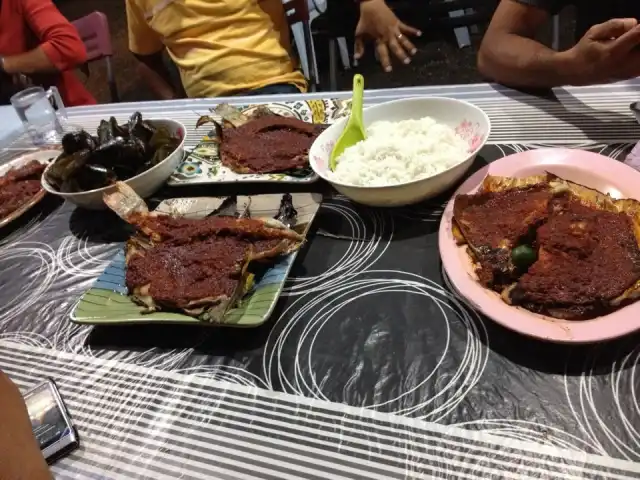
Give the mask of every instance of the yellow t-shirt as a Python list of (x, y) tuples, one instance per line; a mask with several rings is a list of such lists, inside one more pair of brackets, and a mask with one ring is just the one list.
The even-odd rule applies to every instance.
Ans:
[(286, 46), (288, 28), (281, 0), (126, 0), (130, 50), (137, 55), (147, 55), (159, 52), (164, 46), (178, 67), (185, 90), (189, 97), (210, 97), (234, 94), (278, 83), (292, 83), (305, 92), (306, 82), (302, 73), (295, 69)]

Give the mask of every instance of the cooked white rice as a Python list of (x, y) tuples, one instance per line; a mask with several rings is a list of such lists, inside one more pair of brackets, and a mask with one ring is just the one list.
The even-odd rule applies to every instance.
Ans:
[(429, 116), (418, 120), (406, 120), (395, 122), (381, 121), (371, 124), (367, 130), (367, 138), (344, 151), (338, 159), (335, 171), (329, 173), (331, 179), (343, 183), (361, 186), (386, 186), (408, 182), (440, 173), (465, 160), (468, 155), (468, 145), (451, 127), (437, 122)]

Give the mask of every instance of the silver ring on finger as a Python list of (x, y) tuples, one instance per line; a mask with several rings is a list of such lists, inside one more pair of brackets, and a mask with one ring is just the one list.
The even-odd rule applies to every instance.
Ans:
[(400, 40), (405, 36), (401, 33), (400, 33), (396, 35), (396, 37), (399, 41)]

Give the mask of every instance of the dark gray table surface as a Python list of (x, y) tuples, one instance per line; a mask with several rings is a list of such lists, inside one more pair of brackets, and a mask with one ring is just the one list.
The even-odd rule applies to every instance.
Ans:
[[(24, 389), (49, 376), (57, 381), (79, 430), (82, 448), (53, 467), (58, 478), (321, 478), (640, 478), (640, 413), (636, 367), (640, 354), (638, 335), (605, 344), (575, 347), (549, 344), (516, 335), (477, 313), (449, 288), (439, 259), (437, 235), (441, 214), (452, 192), (421, 205), (387, 210), (357, 206), (319, 182), (311, 188), (325, 194), (324, 202), (271, 320), (255, 330), (164, 326), (93, 327), (73, 325), (67, 318), (76, 303), (128, 237), (122, 222), (109, 212), (83, 212), (50, 196), (30, 213), (0, 232), (0, 366)], [(630, 150), (637, 126), (621, 112), (607, 114), (622, 126), (610, 140), (585, 136), (566, 143), (620, 159)], [(492, 144), (483, 149), (472, 170), (503, 156), (544, 144), (545, 131), (542, 112), (538, 131), (520, 133), (531, 142)], [(517, 105), (493, 92), (495, 112), (494, 133), (500, 140), (519, 111)], [(165, 188), (159, 197), (209, 195), (210, 189)], [(255, 187), (242, 193), (267, 193), (284, 187)], [(625, 89), (594, 102), (604, 102), (613, 95), (630, 96)], [(588, 89), (581, 101), (593, 103)], [(491, 97), (477, 93), (480, 104)]]

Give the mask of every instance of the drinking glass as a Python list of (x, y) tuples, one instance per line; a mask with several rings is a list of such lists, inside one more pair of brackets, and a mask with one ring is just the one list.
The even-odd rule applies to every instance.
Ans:
[[(60, 138), (64, 132), (64, 123), (67, 119), (67, 113), (57, 88), (51, 87), (45, 91), (43, 87), (35, 86), (21, 91), (13, 95), (10, 100), (18, 116), (22, 122), (34, 145), (54, 144), (60, 142)], [(52, 103), (53, 98), (57, 111)]]

